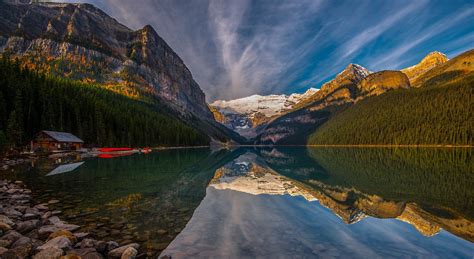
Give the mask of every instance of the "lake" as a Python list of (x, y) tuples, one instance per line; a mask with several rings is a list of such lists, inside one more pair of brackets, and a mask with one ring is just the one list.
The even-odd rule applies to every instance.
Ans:
[(122, 244), (138, 241), (149, 257), (168, 255), (173, 258), (190, 257), (246, 258), (253, 257), (285, 258), (326, 257), (376, 258), (397, 257), (472, 258), (474, 254), (474, 168), (471, 149), (425, 148), (325, 148), (281, 147), (275, 148), (239, 148), (232, 150), (189, 149), (163, 150), (150, 153), (105, 159), (99, 158), (76, 158), (42, 161), (18, 169), (2, 177), (23, 180), (32, 190), (37, 203), (57, 199), (62, 202), (50, 206), (62, 212), (61, 217), (71, 223), (81, 225), (82, 229), (103, 240), (117, 240)]

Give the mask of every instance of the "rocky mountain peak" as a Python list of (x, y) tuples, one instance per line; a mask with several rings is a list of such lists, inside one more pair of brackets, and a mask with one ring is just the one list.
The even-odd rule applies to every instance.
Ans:
[(364, 78), (371, 73), (370, 72), (370, 71), (362, 66), (357, 64), (351, 63), (338, 75), (343, 75), (347, 77), (345, 78), (351, 78), (351, 80), (358, 81), (359, 81)]
[(435, 67), (448, 61), (448, 59), (446, 55), (440, 52), (436, 51), (434, 51), (425, 56), (419, 63), (415, 65), (401, 70), (401, 71), (407, 75), (410, 81), (410, 82), (414, 82), (419, 76), (423, 74), (427, 71)]
[(312, 88), (307, 89), (303, 94), (305, 96), (309, 96), (317, 92), (319, 89), (311, 87)]
[(151, 25), (146, 25), (140, 30), (139, 31), (146, 35), (149, 35), (153, 37), (159, 37), (157, 32), (155, 30)]
[[(10, 51), (15, 56), (26, 59), (44, 72), (62, 76), (69, 74), (75, 79), (85, 80), (108, 85), (115, 85), (119, 88), (127, 87), (127, 92), (133, 91), (146, 95), (151, 94), (168, 104), (179, 113), (185, 115), (190, 113), (196, 116), (212, 120), (212, 115), (207, 106), (204, 94), (193, 78), (189, 70), (181, 59), (150, 25), (146, 25), (141, 30), (134, 31), (121, 24), (101, 10), (90, 4), (43, 3), (39, 4), (16, 4), (0, 3), (0, 51)], [(65, 71), (57, 71), (48, 62), (64, 57), (68, 57), (68, 66)], [(89, 73), (68, 73), (76, 71), (78, 66), (86, 66)]]
[(447, 61), (449, 61), (448, 60), (447, 56), (443, 53), (436, 51), (432, 51), (434, 52), (431, 52), (426, 56), (422, 59), (421, 64), (430, 62), (434, 61), (436, 62), (443, 63)]
[(332, 80), (326, 83), (321, 86), (321, 91), (317, 92), (320, 97), (324, 96), (343, 86), (352, 85), (356, 84), (371, 73), (368, 69), (365, 68), (360, 65), (351, 63), (343, 70)]

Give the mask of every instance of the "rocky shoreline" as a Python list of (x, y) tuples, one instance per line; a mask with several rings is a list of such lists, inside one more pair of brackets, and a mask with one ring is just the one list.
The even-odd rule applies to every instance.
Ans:
[(0, 258), (9, 259), (25, 258), (44, 259), (53, 259), (62, 258), (66, 259), (79, 258), (89, 259), (112, 258), (116, 258), (129, 259), (143, 256), (138, 255), (139, 244), (133, 243), (121, 246), (116, 241), (104, 241), (92, 239), (89, 233), (79, 232), (81, 226), (70, 224), (60, 219), (57, 215), (61, 215), (61, 211), (50, 210), (47, 206), (60, 202), (57, 200), (51, 200), (47, 203), (37, 204), (32, 204), (31, 190), (27, 189), (21, 181), (0, 180)]
[(0, 159), (0, 172), (1, 170), (5, 171), (15, 167), (16, 166), (21, 165), (26, 163), (30, 163), (37, 160), (37, 157), (31, 156), (27, 157), (22, 157), (10, 158), (6, 158)]

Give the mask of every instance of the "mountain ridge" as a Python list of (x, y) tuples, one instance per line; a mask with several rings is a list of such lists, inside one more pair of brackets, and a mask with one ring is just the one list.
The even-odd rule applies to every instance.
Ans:
[(293, 110), (281, 117), (276, 118), (266, 125), (259, 133), (255, 140), (255, 143), (264, 144), (302, 144), (301, 140), (294, 140), (306, 135), (327, 120), (336, 107), (342, 107), (354, 102), (359, 92), (357, 85), (361, 80), (370, 74), (369, 70), (359, 65), (351, 63), (347, 66), (331, 80), (323, 84), (320, 89), (309, 98), (295, 106)]
[[(37, 47), (41, 47), (43, 55), (47, 52), (54, 57), (54, 54), (64, 55), (73, 53), (75, 46), (99, 52), (90, 55), (98, 55), (103, 54), (116, 59), (104, 62), (109, 65), (114, 72), (131, 69), (140, 74), (141, 79), (150, 86), (158, 88), (154, 94), (168, 101), (174, 101), (183, 106), (189, 105), (184, 99), (188, 98), (199, 105), (205, 102), (205, 95), (193, 79), (191, 73), (182, 60), (156, 32), (149, 24), (141, 29), (134, 31), (121, 24), (99, 9), (90, 4), (63, 4), (49, 3), (47, 4), (24, 4), (18, 5), (4, 4), (2, 15), (4, 19), (0, 20), (2, 27), (0, 34), (3, 38), (0, 49), (18, 54), (35, 54), (28, 53), (29, 49), (40, 51)], [(172, 80), (181, 80), (187, 98), (178, 98), (174, 92), (177, 87), (172, 85)], [(115, 77), (102, 79), (90, 78), (98, 83), (118, 82)], [(210, 112), (204, 108), (194, 113), (211, 118)], [(76, 48), (79, 56), (86, 50)], [(48, 40), (62, 44), (58, 46)], [(141, 89), (145, 92), (155, 89)], [(93, 60), (94, 56), (89, 56), (85, 57)], [(149, 71), (158, 68), (161, 71)], [(178, 71), (174, 76), (171, 71)], [(45, 52), (48, 46), (52, 48)]]
[[(331, 94), (336, 93), (339, 88), (346, 88), (351, 85), (356, 84), (371, 73), (367, 68), (357, 64), (351, 63), (347, 66), (332, 79), (324, 84), (320, 87), (320, 91), (314, 94), (304, 102), (300, 103), (301, 104), (294, 108), (301, 108), (309, 104), (314, 101), (322, 99)], [(347, 95), (347, 90), (345, 90), (345, 93), (340, 92), (339, 95)], [(348, 89), (349, 91), (352, 89)]]
[(449, 61), (444, 54), (437, 52), (430, 53), (417, 64), (409, 68), (398, 71), (381, 71), (373, 73), (367, 70), (359, 73), (362, 67), (358, 65), (350, 64), (332, 80), (324, 84), (321, 89), (305, 102), (296, 107), (293, 111), (271, 121), (260, 130), (259, 136), (255, 139), (254, 143), (269, 144), (291, 144), (306, 145), (307, 137), (321, 125), (325, 124), (329, 118), (360, 102), (368, 97), (380, 95), (386, 92), (398, 89), (406, 89), (419, 87), (428, 81), (432, 84), (442, 81), (442, 77), (453, 78), (461, 78), (472, 70), (471, 57), (474, 50), (464, 53)]
[(182, 60), (149, 24), (136, 31), (130, 29), (91, 4), (67, 4), (63, 3), (29, 4), (9, 4), (0, 2), (0, 52), (8, 53), (12, 58), (18, 58), (22, 64), (33, 70), (51, 75), (89, 83), (96, 83), (109, 90), (140, 100), (154, 99), (162, 105), (167, 106), (171, 115), (210, 136), (218, 142), (238, 142), (242, 140), (240, 136), (216, 122), (205, 100), (205, 94), (194, 80), (191, 73)]
[(474, 84), (474, 50), (470, 50), (425, 72), (415, 82), (421, 84), (408, 88), (404, 88), (371, 98), (365, 99), (334, 116), (310, 135), (307, 144), (314, 145), (373, 145), (377, 144), (392, 145), (448, 145), (473, 146), (472, 131), (472, 117), (471, 113), (472, 101), (472, 92)]

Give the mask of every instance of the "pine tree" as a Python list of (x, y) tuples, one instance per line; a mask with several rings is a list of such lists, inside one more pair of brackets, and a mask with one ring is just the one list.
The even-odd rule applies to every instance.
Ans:
[(23, 100), (21, 90), (17, 90), (17, 91), (14, 103), (14, 110), (10, 114), (9, 119), (7, 125), (7, 132), (10, 143), (14, 146), (18, 146), (23, 144), (23, 132), (24, 128), (23, 119), (24, 121), (23, 112), (23, 106), (22, 102)]
[[(107, 145), (147, 146), (162, 145), (200, 145), (208, 143), (209, 138), (201, 133), (174, 118), (170, 117), (160, 108), (160, 104), (131, 99), (125, 96), (117, 94), (103, 88), (99, 85), (80, 83), (32, 72), (5, 58), (0, 58), (0, 128), (4, 133), (9, 144), (16, 146), (23, 144), (25, 140), (30, 139), (40, 130), (61, 130), (73, 133), (81, 138), (88, 144)], [(188, 135), (198, 136), (192, 141), (189, 140)]]
[(389, 92), (382, 95), (367, 98), (336, 114), (327, 122), (317, 129), (309, 138), (309, 144), (338, 144), (342, 145), (353, 144), (358, 145), (362, 144), (415, 145), (473, 145), (473, 137), (474, 127), (472, 115), (472, 93), (474, 89), (474, 73), (466, 74), (454, 81), (448, 76), (442, 74), (443, 81), (431, 82), (420, 87)]
[(12, 146), (16, 146), (21, 143), (22, 135), (22, 128), (18, 121), (17, 111), (11, 111), (9, 119), (7, 123), (7, 135), (8, 141)]

